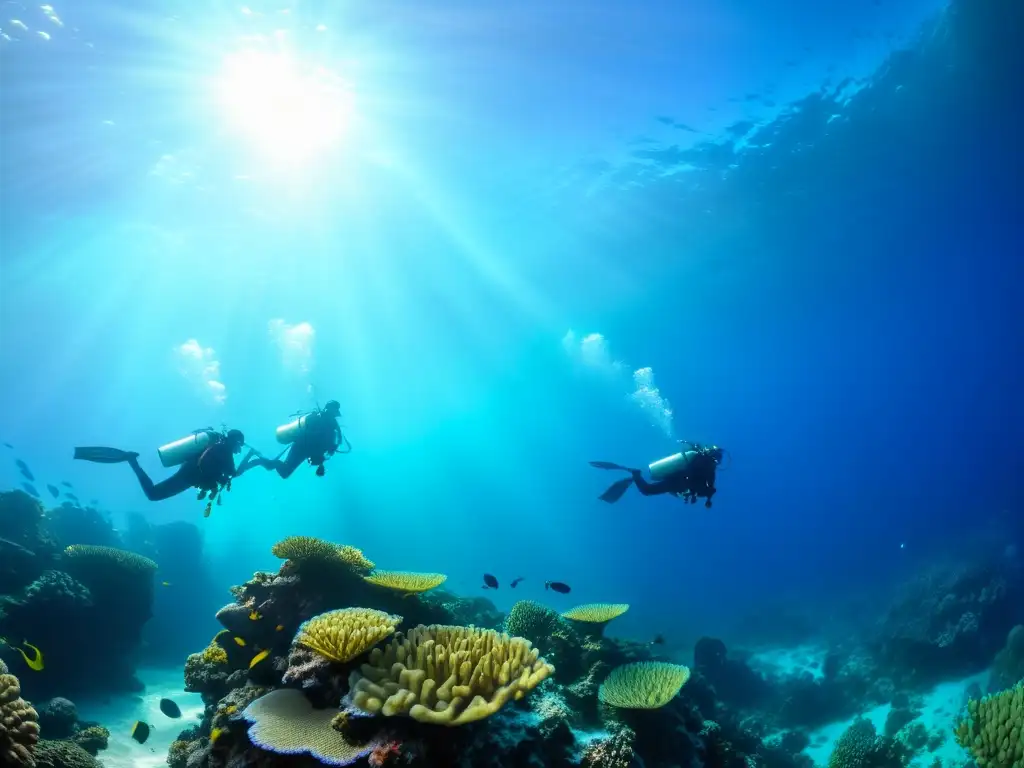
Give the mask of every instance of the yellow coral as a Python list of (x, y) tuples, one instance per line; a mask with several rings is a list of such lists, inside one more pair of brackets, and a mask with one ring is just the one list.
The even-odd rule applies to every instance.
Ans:
[(228, 659), (227, 652), (214, 641), (212, 641), (201, 653), (201, 657), (203, 661), (214, 664), (228, 664)]
[(398, 571), (385, 571), (381, 570), (362, 578), (369, 583), (400, 592), (413, 593), (425, 592), (438, 586), (448, 579), (446, 575), (435, 573), (422, 573)]
[(39, 730), (37, 713), (21, 696), (19, 679), (11, 674), (0, 674), (0, 764), (5, 766), (31, 768), (35, 765), (33, 753), (39, 738)]
[(1019, 683), (1013, 688), (985, 697), (980, 700), (971, 699), (968, 703), (968, 718), (958, 724), (955, 730), (957, 742), (971, 753), (979, 768), (1019, 768), (1024, 762), (1024, 684)]
[(300, 626), (295, 638), (296, 642), (335, 662), (344, 663), (360, 655), (385, 638), (393, 634), (402, 617), (371, 609), (347, 608), (323, 613), (310, 619)]
[(589, 623), (606, 623), (623, 614), (629, 609), (629, 604), (612, 604), (597, 603), (580, 605), (561, 614), (563, 618), (574, 621)]
[(456, 726), (488, 717), (512, 699), (519, 700), (554, 672), (554, 667), (542, 659), (528, 640), (488, 630), (454, 626), (422, 625), (390, 641), (385, 648), (372, 651), (369, 661), (351, 674), (349, 680), (353, 705), (366, 713), (389, 716), (407, 715), (418, 721), (449, 726)]
[(675, 697), (690, 677), (690, 669), (684, 666), (661, 662), (637, 662), (619, 666), (612, 671), (599, 689), (598, 697), (601, 702), (618, 708), (635, 709), (656, 709), (664, 706)]
[(291, 536), (280, 541), (272, 547), (272, 554), (279, 558), (292, 561), (300, 565), (325, 566), (340, 566), (356, 572), (362, 573), (373, 569), (374, 565), (358, 548), (346, 545), (338, 545), (315, 537), (303, 536)]
[(112, 547), (88, 545), (70, 545), (65, 550), (65, 555), (72, 560), (104, 565), (112, 564), (129, 571), (144, 573), (155, 571), (158, 567), (157, 563), (148, 558), (133, 552)]

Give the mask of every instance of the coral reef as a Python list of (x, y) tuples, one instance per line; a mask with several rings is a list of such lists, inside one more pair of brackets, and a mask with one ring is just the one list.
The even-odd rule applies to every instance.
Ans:
[(376, 571), (363, 577), (366, 582), (383, 588), (407, 594), (425, 592), (438, 586), (446, 580), (447, 576), (436, 573), (423, 573), (400, 571)]
[(879, 736), (871, 722), (863, 718), (857, 718), (838, 739), (829, 758), (828, 768), (900, 768), (906, 765), (910, 756), (910, 750), (897, 740)]
[(1018, 768), (1024, 758), (1024, 685), (1018, 684), (1013, 688), (978, 700), (973, 699), (968, 702), (968, 717), (959, 723), (955, 730), (956, 741), (970, 752), (979, 768)]
[(0, 660), (0, 761), (3, 765), (15, 768), (34, 768), (34, 755), (39, 737), (39, 728), (36, 711), (22, 697), (18, 678), (8, 673), (6, 666)]
[(631, 709), (655, 709), (663, 707), (677, 695), (690, 676), (690, 670), (684, 666), (660, 662), (636, 662), (614, 668), (599, 689), (598, 698), (602, 703), (620, 708)]
[(388, 716), (405, 714), (421, 722), (455, 726), (488, 717), (514, 698), (518, 700), (553, 673), (555, 669), (543, 660), (527, 640), (515, 638), (489, 630), (436, 625), (418, 627), (390, 642), (383, 650), (374, 649), (368, 662), (352, 673), (350, 681), (352, 703), (363, 712)]
[(324, 613), (310, 619), (301, 625), (295, 639), (296, 643), (312, 650), (331, 661), (345, 663), (362, 654), (381, 641), (393, 634), (402, 617), (371, 609), (347, 608)]
[(988, 692), (996, 692), (1013, 686), (1024, 679), (1024, 625), (1018, 624), (1011, 629), (1007, 637), (1005, 645), (1001, 651), (996, 655), (991, 668), (987, 688)]

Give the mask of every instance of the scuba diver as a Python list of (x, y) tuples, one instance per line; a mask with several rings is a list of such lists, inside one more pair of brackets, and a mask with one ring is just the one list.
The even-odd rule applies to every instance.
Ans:
[(608, 503), (616, 503), (633, 484), (645, 496), (671, 494), (687, 503), (695, 503), (698, 498), (706, 498), (705, 507), (710, 509), (712, 496), (716, 493), (715, 483), (716, 471), (724, 458), (724, 451), (717, 446), (702, 447), (698, 444), (678, 441), (689, 447), (686, 451), (678, 453), (650, 464), (648, 468), (652, 481), (643, 478), (642, 470), (630, 468), (609, 462), (593, 461), (589, 463), (596, 468), (627, 471), (631, 475), (611, 485), (599, 498)]
[(317, 467), (315, 475), (324, 476), (324, 462), (336, 453), (345, 454), (351, 452), (352, 446), (342, 432), (337, 420), (340, 415), (340, 403), (331, 399), (321, 408), (300, 416), (293, 421), (277, 428), (276, 437), (279, 443), (288, 445), (286, 458), (282, 461), (283, 452), (273, 459), (264, 458), (251, 449), (237, 470), (236, 477), (256, 466), (261, 466), (268, 470), (275, 470), (285, 480), (305, 461)]
[(209, 428), (194, 431), (191, 435), (158, 448), (158, 455), (164, 467), (179, 467), (173, 475), (155, 484), (138, 463), (139, 453), (104, 447), (75, 447), (74, 459), (103, 463), (127, 463), (135, 473), (143, 491), (150, 501), (161, 501), (178, 495), (192, 487), (199, 488), (198, 499), (210, 498), (203, 516), (209, 516), (214, 500), (219, 504), (222, 490), (230, 490), (231, 480), (236, 474), (233, 455), (241, 452), (244, 441), (243, 433), (236, 429), (220, 432)]

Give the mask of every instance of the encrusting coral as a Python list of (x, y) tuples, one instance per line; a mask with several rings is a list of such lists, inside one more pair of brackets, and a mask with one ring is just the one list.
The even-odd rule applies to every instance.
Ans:
[(356, 572), (368, 572), (375, 567), (373, 562), (366, 558), (362, 551), (352, 546), (335, 544), (315, 537), (303, 536), (290, 536), (276, 543), (271, 550), (276, 557), (302, 565), (324, 566), (339, 565)]
[(614, 604), (596, 603), (580, 605), (561, 614), (564, 619), (579, 622), (601, 624), (606, 623), (628, 611), (629, 604)]
[(346, 608), (323, 613), (310, 619), (301, 625), (295, 637), (295, 642), (312, 650), (332, 661), (344, 663), (362, 654), (384, 639), (393, 634), (402, 617), (371, 609), (357, 608)]
[(17, 677), (9, 674), (6, 666), (0, 660), (0, 764), (13, 767), (32, 768), (35, 764), (33, 754), (39, 738), (39, 729), (36, 712), (21, 696), (20, 684)]
[(979, 700), (971, 699), (967, 705), (968, 718), (959, 723), (955, 730), (956, 741), (971, 753), (978, 768), (1020, 768), (1024, 759), (1024, 684), (1019, 683), (1012, 688)]
[(685, 666), (661, 662), (650, 661), (627, 664), (614, 668), (599, 689), (598, 696), (602, 703), (622, 709), (656, 709), (665, 706), (677, 695), (684, 684), (689, 680), (690, 670)]
[(277, 689), (255, 700), (244, 709), (243, 716), (252, 726), (249, 731), (249, 740), (263, 750), (280, 754), (295, 755), (307, 753), (322, 763), (337, 766), (347, 765), (367, 755), (378, 745), (374, 742), (353, 745), (332, 723), (338, 713), (335, 709), (315, 709), (303, 693), (294, 689)]
[(350, 675), (351, 700), (355, 707), (369, 714), (405, 715), (422, 722), (451, 726), (460, 725), (488, 717), (512, 699), (519, 700), (554, 672), (554, 667), (543, 660), (528, 640), (474, 628), (433, 625), (421, 626), (391, 641), (383, 650), (375, 648), (368, 662)]
[(435, 573), (423, 573), (400, 571), (385, 571), (381, 570), (364, 577), (364, 581), (377, 586), (405, 593), (418, 593), (427, 591), (438, 586), (448, 579), (446, 575)]
[(147, 573), (157, 570), (158, 564), (152, 560), (136, 553), (112, 547), (87, 545), (71, 545), (65, 549), (65, 556), (71, 560), (98, 565), (112, 565), (130, 572)]

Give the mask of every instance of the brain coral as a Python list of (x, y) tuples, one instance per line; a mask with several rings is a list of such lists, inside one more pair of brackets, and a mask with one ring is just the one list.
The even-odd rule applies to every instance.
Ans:
[(1018, 683), (1015, 687), (996, 694), (968, 702), (968, 718), (960, 723), (954, 731), (959, 744), (970, 752), (979, 768), (1019, 768), (1024, 762), (1024, 684)]
[(323, 613), (310, 619), (300, 626), (294, 641), (333, 661), (343, 663), (360, 655), (394, 632), (402, 617), (371, 609), (347, 608)]
[(689, 678), (690, 670), (684, 666), (661, 662), (637, 662), (615, 667), (598, 690), (598, 697), (601, 702), (615, 707), (629, 709), (656, 709), (664, 706), (675, 697)]
[(350, 744), (342, 733), (331, 725), (338, 712), (334, 708), (316, 710), (303, 693), (294, 689), (277, 689), (251, 702), (243, 712), (244, 718), (252, 724), (249, 737), (253, 744), (264, 750), (280, 754), (295, 755), (307, 753), (324, 764), (338, 766), (345, 766), (370, 753), (377, 744)]
[(85, 563), (92, 565), (114, 566), (123, 570), (140, 573), (148, 573), (154, 571), (158, 568), (157, 562), (136, 553), (112, 547), (87, 545), (71, 545), (65, 549), (65, 556), (73, 561)]
[(597, 603), (577, 606), (563, 613), (561, 617), (573, 621), (591, 623), (605, 623), (625, 613), (629, 608), (629, 604), (612, 604)]
[(371, 714), (381, 713), (386, 716), (407, 715), (418, 721), (449, 726), (456, 726), (488, 717), (512, 699), (519, 700), (554, 672), (554, 667), (541, 659), (529, 641), (488, 630), (453, 626), (421, 625), (404, 635), (399, 635), (384, 648), (372, 651), (369, 662), (350, 675), (351, 701), (358, 709)]
[(858, 717), (837, 740), (828, 761), (828, 768), (896, 768), (905, 764), (909, 755), (905, 747), (897, 740), (879, 737), (872, 722), (862, 717)]
[(6, 673), (6, 667), (0, 663), (3, 671), (0, 675), (0, 764), (6, 766), (31, 768), (35, 765), (33, 753), (39, 738), (39, 730), (37, 714), (31, 706), (21, 698), (20, 684), (16, 677)]
[(426, 591), (438, 586), (446, 580), (447, 576), (435, 573), (422, 573), (398, 571), (377, 571), (368, 576), (363, 576), (364, 580), (371, 584), (401, 592), (410, 593), (417, 593)]
[(504, 622), (504, 629), (509, 635), (527, 638), (534, 642), (538, 642), (541, 638), (545, 638), (555, 631), (562, 623), (558, 613), (552, 609), (539, 603), (528, 600), (522, 600), (514, 604)]

